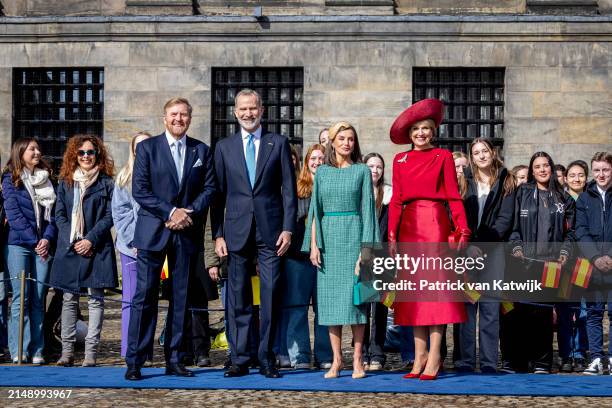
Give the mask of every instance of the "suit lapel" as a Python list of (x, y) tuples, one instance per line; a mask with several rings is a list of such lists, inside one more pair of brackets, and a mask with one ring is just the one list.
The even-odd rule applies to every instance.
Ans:
[(266, 134), (261, 137), (256, 168), (255, 185), (256, 185), (262, 173), (266, 163), (274, 146), (272, 139), (271, 134)]
[(231, 147), (230, 151), (232, 155), (230, 164), (236, 165), (240, 169), (239, 172), (245, 183), (250, 187), (250, 183), (246, 163), (246, 159), (244, 154), (244, 150), (241, 133), (240, 132), (232, 136), (235, 138), (231, 142)]
[(171, 174), (177, 188), (179, 188), (179, 183), (177, 174), (176, 169), (170, 148), (166, 137), (164, 132), (158, 138), (159, 147), (162, 154), (162, 159), (169, 173)]
[(183, 174), (180, 191), (183, 189), (187, 178), (195, 162), (196, 157), (197, 159), (196, 148), (194, 145), (193, 141), (190, 137), (186, 136), (185, 145), (185, 157), (183, 170)]

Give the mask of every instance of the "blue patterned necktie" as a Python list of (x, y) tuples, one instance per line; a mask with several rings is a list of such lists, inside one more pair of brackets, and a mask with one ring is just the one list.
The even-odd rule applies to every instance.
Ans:
[(246, 161), (247, 169), (251, 186), (253, 188), (255, 181), (256, 166), (255, 153), (254, 135), (249, 133), (248, 140), (246, 146)]
[(175, 164), (178, 179), (179, 183), (180, 184), (182, 180), (182, 169), (183, 171), (181, 164), (181, 150), (180, 148), (181, 144), (179, 141), (175, 141), (173, 145), (174, 145), (174, 148), (172, 153)]

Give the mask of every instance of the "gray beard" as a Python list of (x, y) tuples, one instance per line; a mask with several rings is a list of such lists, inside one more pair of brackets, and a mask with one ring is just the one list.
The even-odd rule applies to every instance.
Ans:
[(253, 122), (247, 122), (237, 118), (237, 120), (239, 124), (243, 129), (252, 128), (257, 129), (259, 126), (261, 121), (261, 117), (257, 117)]

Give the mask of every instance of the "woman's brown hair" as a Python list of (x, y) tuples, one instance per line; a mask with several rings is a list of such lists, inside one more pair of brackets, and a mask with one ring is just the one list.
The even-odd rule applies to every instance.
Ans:
[[(457, 178), (460, 195), (464, 199), (467, 193), (468, 187), (466, 178), (464, 174), (457, 173)], [(469, 165), (470, 161), (469, 157), (461, 151), (453, 151), (452, 154), (453, 160), (456, 160), (460, 158), (465, 158)]]
[(307, 198), (312, 195), (313, 181), (314, 183), (313, 177), (308, 167), (308, 163), (313, 152), (316, 150), (320, 151), (325, 155), (325, 147), (320, 144), (315, 144), (310, 146), (308, 150), (303, 164), (298, 175), (297, 182), (297, 192), (298, 198)]
[[(491, 152), (492, 157), (491, 170), (491, 177), (489, 181), (489, 185), (491, 188), (497, 180), (501, 171), (504, 167), (503, 162), (499, 157), (497, 150), (488, 138), (482, 137), (477, 137), (471, 142), (468, 150), (469, 158), (469, 165), (473, 176), (476, 181), (480, 181), (478, 168), (474, 164), (472, 156), (472, 150), (475, 145), (479, 143), (485, 144)], [(514, 191), (516, 185), (514, 175), (510, 172), (508, 172), (502, 187), (504, 197), (510, 194)]]
[[(28, 146), (33, 142), (37, 144), (40, 151), (40, 145), (36, 138), (28, 137), (23, 137), (15, 141), (12, 146), (9, 160), (1, 173), (11, 172), (11, 178), (15, 187), (19, 187), (23, 184), (21, 178), (21, 172), (25, 167), (22, 158)], [(51, 175), (52, 171), (51, 167), (41, 158), (36, 168), (46, 170)]]
[(86, 134), (78, 134), (69, 139), (63, 158), (62, 166), (60, 172), (60, 178), (69, 186), (73, 187), (73, 174), (78, 166), (78, 149), (86, 142), (91, 142), (96, 152), (96, 165), (101, 173), (108, 175), (109, 177), (113, 177), (114, 173), (114, 163), (107, 151), (102, 141), (98, 136)]
[(383, 158), (379, 153), (373, 152), (364, 156), (363, 160), (367, 165), (368, 160), (372, 158), (378, 158), (381, 162), (383, 167), (383, 171), (374, 189), (376, 193), (376, 203), (375, 201), (377, 213), (379, 213), (382, 207), (384, 192), (384, 173), (385, 163)]
[(325, 164), (335, 167), (337, 167), (336, 154), (334, 146), (333, 148), (333, 143), (340, 132), (347, 130), (351, 130), (355, 136), (354, 140), (355, 140), (354, 148), (351, 154), (351, 159), (353, 163), (361, 163), (362, 161), (361, 153), (357, 133), (355, 129), (351, 124), (347, 122), (342, 121), (335, 124), (329, 128), (329, 137), (328, 148), (325, 154)]

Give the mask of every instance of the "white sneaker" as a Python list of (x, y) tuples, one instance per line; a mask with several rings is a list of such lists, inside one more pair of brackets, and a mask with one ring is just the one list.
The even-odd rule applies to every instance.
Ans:
[(37, 365), (41, 365), (45, 364), (45, 359), (41, 356), (36, 356), (32, 358), (32, 364)]
[(383, 370), (383, 365), (381, 362), (377, 361), (373, 361), (369, 364), (367, 372), (368, 371), (379, 371)]
[(587, 375), (602, 375), (603, 373), (603, 363), (602, 363), (600, 358), (594, 358), (591, 362), (587, 368), (583, 373)]
[[(17, 364), (19, 363), (18, 358), (19, 357), (14, 357), (12, 360), (13, 364)], [(21, 362), (23, 363), (27, 363), (27, 358), (24, 354), (24, 356), (22, 356)]]

